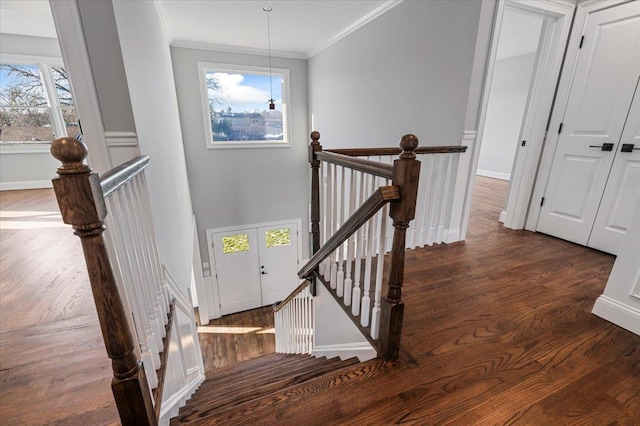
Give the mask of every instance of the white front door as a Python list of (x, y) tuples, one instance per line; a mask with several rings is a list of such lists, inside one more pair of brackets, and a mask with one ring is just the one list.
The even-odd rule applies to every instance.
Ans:
[(626, 122), (609, 177), (588, 243), (588, 246), (610, 253), (617, 254), (625, 234), (631, 222), (631, 218), (635, 207), (640, 199), (640, 91), (637, 90)]
[(620, 140), (640, 74), (640, 3), (634, 2), (597, 12), (590, 16), (585, 32), (584, 43), (580, 52), (571, 90), (564, 117), (562, 128), (548, 182), (537, 230), (555, 236), (583, 245), (587, 245), (616, 154), (621, 148)]
[(259, 246), (256, 228), (249, 228), (240, 230), (212, 233), (215, 266), (216, 270), (221, 316), (262, 306), (262, 300), (259, 270)]
[(299, 281), (297, 275), (298, 264), (297, 229), (297, 223), (289, 223), (282, 225), (262, 227), (257, 229), (260, 248), (260, 270), (262, 297), (262, 304), (267, 305), (284, 300), (297, 286)]
[(215, 267), (221, 315), (224, 315), (265, 306), (284, 299), (297, 287), (299, 281), (297, 275), (299, 255), (298, 238), (299, 221), (292, 221), (260, 226), (256, 225), (222, 231), (208, 230), (213, 253), (210, 257)]

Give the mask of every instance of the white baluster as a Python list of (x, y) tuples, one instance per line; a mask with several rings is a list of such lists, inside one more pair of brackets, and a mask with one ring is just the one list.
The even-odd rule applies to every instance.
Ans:
[[(352, 301), (352, 313), (355, 317), (360, 314), (361, 300), (361, 288), (360, 284), (362, 264), (362, 259), (365, 252), (364, 247), (364, 237), (366, 224), (358, 228), (356, 235), (356, 256), (354, 268), (355, 269), (353, 294)], [(363, 173), (359, 173), (360, 177), (360, 181), (359, 199), (358, 205), (360, 206), (364, 203), (365, 197), (365, 189), (366, 175)]]
[[(144, 301), (144, 296), (139, 286), (135, 285), (135, 275), (132, 267), (130, 249), (126, 243), (124, 236), (128, 234), (123, 225), (123, 216), (120, 206), (120, 200), (115, 196), (117, 192), (108, 197), (111, 217), (109, 221), (112, 235), (116, 243), (116, 250), (118, 262), (123, 278), (123, 282), (127, 290), (127, 294), (130, 301), (139, 340), (141, 352), (145, 357), (150, 358), (150, 370), (155, 377), (155, 370), (160, 368), (160, 364), (159, 350), (153, 337), (152, 331), (146, 311), (146, 307)], [(157, 375), (155, 381), (157, 387)]]
[(419, 231), (420, 238), (418, 244), (421, 248), (428, 244), (428, 234), (430, 225), (432, 218), (432, 210), (433, 188), (432, 184), (433, 180), (433, 163), (434, 157), (432, 153), (424, 156), (421, 167), (420, 180), (424, 180), (425, 194), (423, 216), (421, 220), (422, 225)]
[[(347, 251), (346, 270), (344, 284), (344, 302), (345, 306), (350, 306), (352, 301), (352, 290), (353, 286), (352, 271), (352, 264), (354, 260), (355, 242), (355, 233), (348, 238), (347, 245)], [(356, 190), (356, 175), (351, 168), (349, 173), (350, 180), (349, 203), (348, 210), (346, 210), (345, 216), (348, 217), (353, 214), (355, 210)]]
[[(371, 268), (372, 258), (374, 254), (375, 247), (374, 246), (374, 228), (375, 216), (368, 221), (367, 240), (367, 250), (365, 264), (365, 270), (363, 296), (361, 303), (361, 312), (360, 310), (361, 325), (365, 327), (369, 325), (371, 300), (370, 299), (371, 273)], [(371, 193), (373, 193), (375, 186), (375, 182), (376, 180), (374, 176), (370, 176), (370, 185)]]
[(443, 162), (442, 179), (443, 177), (441, 196), (439, 199), (438, 212), (437, 242), (442, 243), (444, 239), (444, 233), (446, 214), (446, 209), (448, 204), (451, 176), (451, 155), (440, 154), (443, 158)]
[(380, 320), (381, 306), (380, 307), (382, 289), (384, 260), (386, 241), (386, 236), (384, 231), (386, 229), (388, 210), (388, 204), (380, 211), (379, 228), (380, 232), (376, 270), (376, 277), (374, 297), (374, 306), (372, 310), (371, 325), (370, 335), (373, 339), (377, 339), (379, 335)]
[[(343, 297), (344, 293), (344, 280), (345, 276), (344, 271), (344, 243), (338, 247), (338, 269), (336, 279), (336, 292), (338, 297)], [(345, 168), (341, 166), (340, 193), (340, 205), (338, 215), (339, 226), (342, 226), (347, 217), (346, 212), (346, 202), (347, 198), (345, 184)]]
[[(319, 208), (320, 214), (320, 247), (322, 247), (327, 240), (326, 231), (326, 202), (325, 173), (324, 162), (320, 161), (319, 172), (319, 200), (320, 204)], [(325, 263), (324, 261), (319, 264), (319, 274), (324, 276), (325, 267)]]
[(436, 241), (437, 235), (437, 225), (439, 221), (438, 213), (439, 209), (438, 208), (441, 198), (442, 169), (443, 166), (442, 161), (443, 159), (441, 155), (434, 155), (433, 179), (432, 183), (433, 187), (433, 195), (431, 204), (429, 207), (430, 213), (428, 225), (428, 232), (427, 245), (431, 246)]
[[(327, 204), (326, 208), (327, 212), (327, 241), (333, 233), (334, 225), (334, 211), (333, 207), (334, 201), (334, 196), (333, 185), (335, 166), (331, 164), (327, 163)], [(331, 275), (332, 255), (328, 255), (326, 261), (324, 276), (325, 282), (331, 282)]]
[[(332, 225), (331, 234), (335, 233), (336, 229), (340, 228), (339, 227), (338, 216), (338, 203), (339, 199), (338, 192), (338, 167), (333, 164), (333, 179), (332, 202)], [(329, 256), (331, 260), (330, 279), (330, 286), (332, 289), (336, 289), (337, 279), (337, 255), (338, 249)]]
[[(141, 204), (145, 212), (145, 217), (147, 217), (148, 234), (151, 239), (151, 247), (153, 250), (153, 255), (154, 269), (158, 279), (156, 288), (160, 302), (165, 306), (165, 311), (168, 312), (170, 298), (166, 283), (162, 266), (160, 259), (154, 225), (153, 226), (152, 212), (145, 173), (143, 171), (139, 176), (140, 181), (139, 184), (143, 189), (142, 193)], [(168, 320), (164, 317), (164, 323), (166, 324)]]

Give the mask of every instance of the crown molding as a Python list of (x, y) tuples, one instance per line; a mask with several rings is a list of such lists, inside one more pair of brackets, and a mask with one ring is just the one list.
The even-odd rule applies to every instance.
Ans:
[(164, 9), (160, 1), (156, 0), (151, 1), (154, 5), (157, 13), (161, 22), (162, 31), (164, 36), (166, 40), (169, 45), (173, 42), (173, 38), (167, 21), (165, 15)]
[(314, 48), (314, 49), (307, 51), (305, 57), (309, 59), (318, 54), (347, 36), (376, 18), (402, 3), (405, 0), (387, 0), (382, 4), (332, 36), (327, 40)]
[[(238, 46), (225, 45), (209, 43), (184, 40), (174, 40), (171, 44), (172, 47), (187, 48), (222, 52), (257, 55), (264, 56), (269, 56), (269, 51), (266, 49), (254, 48)], [(271, 50), (271, 56), (274, 57), (297, 59), (308, 59), (304, 53), (294, 52), (290, 52)]]

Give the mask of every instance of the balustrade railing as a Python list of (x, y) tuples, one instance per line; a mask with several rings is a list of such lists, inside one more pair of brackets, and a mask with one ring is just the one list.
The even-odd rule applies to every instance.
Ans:
[[(397, 358), (404, 308), (400, 295), (403, 283), (405, 249), (442, 242), (449, 203), (453, 186), (455, 155), (465, 151), (467, 147), (418, 147), (418, 139), (412, 135), (404, 135), (399, 148), (347, 149), (322, 151), (319, 132), (312, 132), (309, 158), (312, 170), (311, 221), (314, 255), (297, 275), (314, 281), (321, 280), (382, 356), (388, 359)], [(383, 295), (385, 273), (387, 277), (386, 291)], [(426, 178), (419, 180), (421, 174)]]
[(310, 282), (306, 280), (274, 309), (274, 318), (276, 342), (276, 352), (280, 353), (301, 354), (310, 354), (313, 346), (313, 323), (314, 325), (313, 297), (310, 287)]

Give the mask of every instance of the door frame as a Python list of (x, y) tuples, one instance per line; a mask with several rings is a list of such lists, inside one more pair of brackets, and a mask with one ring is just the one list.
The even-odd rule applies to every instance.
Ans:
[[(211, 284), (211, 294), (212, 298), (205, 300), (208, 304), (207, 308), (210, 314), (212, 319), (221, 317), (219, 289), (219, 283), (217, 277), (217, 269), (215, 259), (215, 255), (213, 247), (213, 234), (221, 232), (241, 231), (248, 229), (256, 229), (262, 227), (280, 226), (284, 224), (296, 223), (297, 229), (297, 234), (295, 237), (297, 240), (297, 261), (299, 266), (302, 256), (302, 219), (297, 219), (281, 220), (277, 221), (233, 226), (219, 228), (207, 229), (205, 231), (207, 242), (207, 250), (210, 268), (210, 279), (204, 281)], [(199, 300), (201, 305), (203, 302)]]
[(586, 26), (589, 14), (629, 2), (633, 0), (588, 0), (582, 3), (578, 4), (571, 33), (567, 47), (567, 51), (562, 72), (560, 76), (555, 103), (550, 117), (545, 144), (540, 160), (538, 171), (538, 177), (535, 182), (530, 205), (525, 226), (525, 230), (536, 231), (542, 208), (540, 202), (546, 191), (553, 161), (558, 144), (560, 134), (558, 130), (563, 120), (568, 103), (569, 97), (578, 60), (580, 42)]

